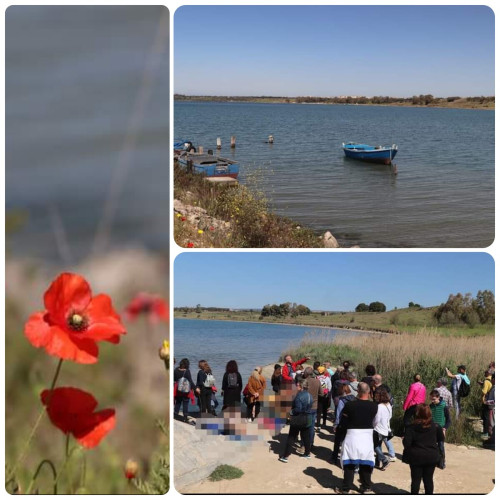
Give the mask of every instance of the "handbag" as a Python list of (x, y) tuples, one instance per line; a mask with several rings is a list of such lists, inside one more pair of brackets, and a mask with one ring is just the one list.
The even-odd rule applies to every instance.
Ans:
[(308, 426), (309, 418), (308, 414), (302, 413), (303, 414), (294, 415), (290, 415), (290, 425), (293, 426), (300, 427), (304, 427)]

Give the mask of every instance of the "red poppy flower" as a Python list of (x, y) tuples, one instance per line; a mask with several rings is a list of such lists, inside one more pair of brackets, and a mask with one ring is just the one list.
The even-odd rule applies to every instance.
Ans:
[(190, 242), (188, 242), (187, 247), (188, 248), (192, 248), (194, 247), (194, 243)]
[(114, 310), (109, 296), (102, 294), (92, 297), (90, 286), (80, 275), (69, 273), (63, 273), (56, 278), (44, 295), (44, 303), (47, 310), (33, 313), (25, 324), (25, 334), (33, 346), (45, 348), (48, 354), (64, 359), (86, 364), (98, 362), (98, 349), (97, 342), (106, 341), (117, 344), (120, 339), (120, 335), (126, 333), (119, 316)]
[(128, 320), (132, 321), (136, 320), (139, 315), (143, 314), (147, 315), (149, 321), (154, 324), (158, 323), (160, 321), (168, 321), (169, 317), (168, 305), (165, 300), (158, 296), (143, 292), (139, 292), (130, 302), (125, 309), (125, 314)]
[(186, 221), (186, 217), (181, 217), (181, 221)]
[(47, 407), (47, 412), (53, 425), (60, 429), (64, 434), (72, 434), (81, 445), (87, 448), (92, 448), (98, 445), (108, 432), (114, 428), (116, 422), (115, 409), (107, 409), (96, 412), (94, 411), (98, 404), (95, 398), (90, 394), (77, 388), (69, 387), (62, 387), (52, 390), (44, 390), (41, 394), (42, 403)]

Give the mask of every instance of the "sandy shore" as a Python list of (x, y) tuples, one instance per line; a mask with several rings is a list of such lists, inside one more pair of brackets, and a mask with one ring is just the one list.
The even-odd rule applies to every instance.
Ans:
[[(279, 453), (283, 450), (288, 428), (278, 437), (254, 444), (246, 451), (246, 458), (236, 466), (244, 471), (244, 475), (238, 479), (215, 482), (204, 480), (180, 489), (180, 493), (237, 494), (245, 493), (250, 494), (264, 493), (273, 494), (297, 493), (302, 494), (331, 494), (334, 487), (342, 484), (342, 470), (334, 466), (328, 461), (333, 445), (333, 435), (327, 431), (323, 431), (315, 437), (315, 448), (312, 459), (306, 461), (293, 452), (287, 465), (278, 461)], [(489, 450), (446, 444), (447, 466), (445, 470), (435, 470), (434, 481), (436, 494), (487, 494), (494, 488), (494, 452)], [(409, 466), (401, 462), (402, 443), (400, 438), (394, 437), (394, 443), (397, 460), (385, 471), (374, 470), (372, 478), (374, 485), (374, 492), (378, 494), (408, 494), (410, 489), (410, 473)], [(359, 484), (355, 479), (355, 485)]]

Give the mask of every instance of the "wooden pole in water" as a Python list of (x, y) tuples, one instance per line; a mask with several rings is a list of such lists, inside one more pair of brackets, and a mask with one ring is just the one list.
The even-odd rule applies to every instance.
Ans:
[(269, 144), (273, 144), (274, 142), (274, 140), (273, 135), (269, 135), (268, 140)]
[(233, 148), (237, 147), (236, 146), (236, 138), (235, 136), (231, 136), (231, 143), (230, 147)]
[(199, 146), (198, 149), (198, 151), (199, 153), (203, 153), (204, 150), (203, 146)]
[(216, 141), (216, 147), (217, 149), (221, 149), (222, 145), (221, 147), (221, 139), (219, 136)]

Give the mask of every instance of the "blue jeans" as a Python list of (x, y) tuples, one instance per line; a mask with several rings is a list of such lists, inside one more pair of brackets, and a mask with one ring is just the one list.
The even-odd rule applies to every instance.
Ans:
[(309, 430), (310, 434), (310, 445), (312, 446), (314, 442), (315, 428), (317, 414), (317, 410), (310, 410), (311, 420), (312, 418), (312, 424)]
[(375, 464), (378, 466), (380, 462), (382, 465), (387, 464), (388, 460), (383, 453), (381, 448), (383, 440), (381, 435), (377, 433), (375, 433), (374, 444), (374, 449), (376, 456)]
[(388, 440), (387, 437), (384, 437), (382, 441), (384, 443), (385, 443), (388, 453), (391, 457), (395, 457), (395, 452), (394, 447), (392, 443), (392, 440)]

